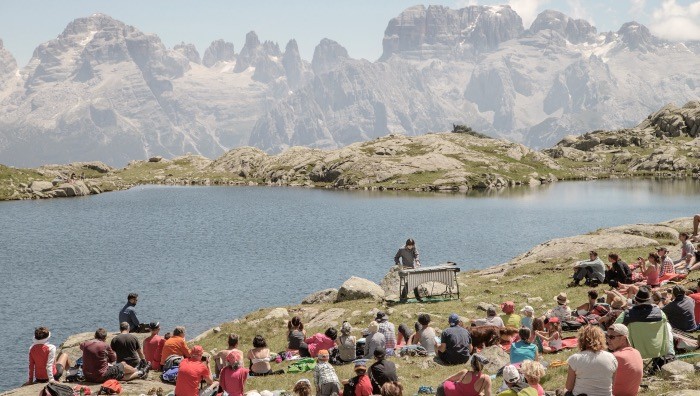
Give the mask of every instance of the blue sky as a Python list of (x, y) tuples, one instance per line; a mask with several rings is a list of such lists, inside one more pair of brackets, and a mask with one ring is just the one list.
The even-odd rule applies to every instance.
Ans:
[[(27, 63), (37, 45), (56, 37), (71, 20), (98, 12), (104, 13), (147, 32), (157, 34), (169, 48), (182, 41), (194, 43), (201, 55), (212, 40), (221, 38), (233, 42), (237, 53), (242, 48), (246, 32), (254, 29), (261, 39), (277, 41), (282, 49), (290, 38), (296, 38), (303, 58), (310, 60), (315, 46), (322, 38), (327, 37), (337, 41), (347, 48), (352, 57), (374, 60), (382, 54), (381, 40), (388, 21), (409, 6), (421, 3), (417, 0), (251, 0), (247, 1), (229, 0), (117, 0), (1, 0), (0, 5), (0, 38), (22, 67)], [(526, 26), (544, 9), (555, 9), (572, 16), (589, 20), (601, 31), (616, 30), (623, 23), (634, 19), (649, 26), (655, 34), (671, 39), (700, 39), (700, 0), (503, 0), (499, 1), (479, 0), (445, 0), (435, 3), (457, 8), (472, 4), (509, 4), (522, 16)]]

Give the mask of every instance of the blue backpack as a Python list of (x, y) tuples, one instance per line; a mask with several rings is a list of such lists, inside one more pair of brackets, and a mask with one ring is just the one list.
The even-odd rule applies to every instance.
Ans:
[(176, 383), (179, 367), (174, 367), (164, 371), (161, 375), (161, 380), (164, 382), (174, 384)]

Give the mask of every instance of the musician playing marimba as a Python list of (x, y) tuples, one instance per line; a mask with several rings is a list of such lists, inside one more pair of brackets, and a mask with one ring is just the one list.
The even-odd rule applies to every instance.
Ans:
[(395, 265), (398, 265), (402, 269), (411, 269), (420, 267), (419, 254), (414, 240), (409, 238), (403, 247), (399, 249), (395, 256)]

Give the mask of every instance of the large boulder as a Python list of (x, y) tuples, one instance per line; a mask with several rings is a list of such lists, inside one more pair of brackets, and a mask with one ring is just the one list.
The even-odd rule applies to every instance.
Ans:
[(320, 291), (315, 292), (307, 296), (302, 300), (302, 304), (314, 304), (327, 303), (334, 302), (336, 299), (338, 294), (338, 290), (334, 288), (325, 289)]
[(509, 364), (510, 360), (510, 355), (506, 352), (498, 345), (494, 345), (483, 349), (478, 353), (486, 358), (490, 361), (484, 368), (485, 372), (492, 374), (496, 374), (499, 369), (505, 365)]
[(366, 279), (353, 276), (344, 282), (340, 288), (337, 295), (336, 302), (364, 299), (372, 299), (380, 301), (385, 297), (385, 293), (380, 286), (373, 282)]
[(51, 182), (47, 181), (32, 181), (29, 187), (34, 193), (41, 192), (49, 191), (53, 188), (53, 184)]
[(384, 291), (386, 296), (394, 295), (398, 296), (400, 292), (400, 283), (399, 270), (398, 266), (394, 266), (390, 268), (389, 272), (385, 275), (380, 284), (381, 287)]
[(695, 373), (695, 369), (693, 365), (687, 362), (679, 360), (675, 360), (662, 366), (661, 368), (661, 372), (663, 376), (669, 377), (681, 375), (689, 375)]
[(310, 321), (306, 323), (305, 327), (312, 328), (320, 328), (337, 327), (341, 324), (344, 319), (343, 317), (347, 310), (340, 308), (332, 308), (322, 312), (317, 315)]
[(276, 308), (270, 311), (265, 317), (265, 319), (278, 319), (287, 318), (290, 316), (288, 311), (284, 308), (279, 307), (281, 308)]

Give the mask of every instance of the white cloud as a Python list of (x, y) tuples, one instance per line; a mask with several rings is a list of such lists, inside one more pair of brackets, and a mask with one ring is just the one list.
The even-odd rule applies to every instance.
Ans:
[(655, 9), (652, 14), (651, 22), (649, 27), (653, 34), (665, 39), (677, 41), (694, 40), (700, 40), (700, 1), (694, 1), (686, 6), (679, 5), (676, 0), (664, 0), (659, 8)]
[(522, 19), (525, 29), (529, 28), (532, 23), (535, 19), (541, 10), (543, 5), (549, 2), (549, 0), (509, 0), (508, 3), (512, 9), (518, 13)]
[(460, 8), (465, 8), (463, 7), (478, 5), (478, 0), (456, 0), (455, 3), (455, 8), (459, 9)]
[(580, 0), (567, 0), (568, 5), (570, 10), (569, 11), (569, 16), (575, 19), (582, 19), (587, 21), (593, 25), (595, 25), (594, 21), (592, 17), (587, 10), (583, 5)]
[(631, 5), (630, 7), (629, 14), (636, 18), (645, 15), (646, 4), (646, 0), (630, 0)]

